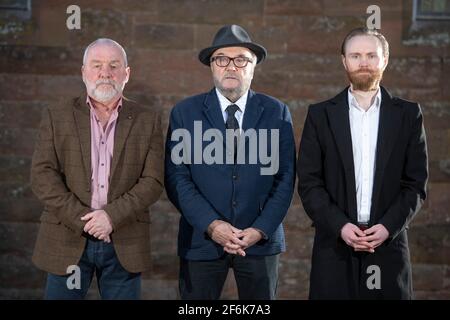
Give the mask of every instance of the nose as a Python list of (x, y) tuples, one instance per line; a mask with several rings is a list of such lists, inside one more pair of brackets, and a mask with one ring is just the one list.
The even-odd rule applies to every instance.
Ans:
[(235, 70), (233, 71), (237, 70), (237, 68), (234, 63), (234, 60), (230, 61), (230, 62), (226, 68), (226, 70)]
[(103, 66), (100, 68), (99, 77), (101, 78), (108, 79), (112, 77), (112, 73), (109, 66)]
[(368, 65), (368, 59), (365, 57), (361, 57), (360, 62), (360, 67), (367, 67)]

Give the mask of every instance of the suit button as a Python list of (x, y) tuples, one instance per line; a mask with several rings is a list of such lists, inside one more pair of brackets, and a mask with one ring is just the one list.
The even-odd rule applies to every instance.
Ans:
[(237, 180), (237, 175), (234, 175), (232, 176), (233, 180)]
[(236, 207), (237, 206), (237, 202), (235, 201), (233, 201), (232, 204), (233, 207)]

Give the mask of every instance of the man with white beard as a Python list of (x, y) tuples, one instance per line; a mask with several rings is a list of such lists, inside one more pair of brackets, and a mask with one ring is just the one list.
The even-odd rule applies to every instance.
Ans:
[(43, 111), (40, 132), (33, 157), (31, 172), (31, 185), (34, 193), (44, 204), (40, 228), (33, 256), (35, 265), (48, 273), (45, 295), (45, 299), (83, 299), (87, 293), (95, 272), (102, 299), (136, 299), (140, 298), (141, 272), (150, 269), (150, 244), (148, 207), (159, 198), (163, 187), (163, 150), (160, 114), (123, 97), (123, 90), (130, 76), (126, 53), (122, 46), (113, 40), (101, 38), (90, 44), (85, 50), (81, 72), (88, 93), (54, 107), (50, 107)]
[(305, 211), (312, 220), (315, 231), (310, 282), (310, 299), (412, 299), (411, 267), (407, 236), (408, 225), (420, 208), (426, 197), (426, 184), (428, 177), (427, 152), (422, 112), (418, 104), (392, 96), (380, 83), (389, 58), (389, 46), (384, 36), (376, 30), (360, 28), (351, 31), (345, 38), (341, 48), (342, 61), (351, 85), (332, 99), (310, 106), (303, 130), (298, 161), (299, 192)]

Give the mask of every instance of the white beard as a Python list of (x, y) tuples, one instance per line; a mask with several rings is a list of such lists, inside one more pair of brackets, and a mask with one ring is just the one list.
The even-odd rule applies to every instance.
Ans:
[(118, 94), (118, 90), (112, 85), (101, 85), (101, 86), (94, 88), (91, 92), (92, 97), (97, 101), (102, 102), (102, 103), (110, 101), (112, 98)]
[[(97, 80), (96, 82), (92, 82), (88, 81), (83, 76), (83, 81), (85, 84), (88, 92), (92, 98), (101, 103), (105, 103), (109, 101), (117, 95), (121, 95), (125, 86), (125, 82), (120, 85), (111, 81), (106, 80)], [(108, 83), (108, 85), (101, 85), (101, 83)]]

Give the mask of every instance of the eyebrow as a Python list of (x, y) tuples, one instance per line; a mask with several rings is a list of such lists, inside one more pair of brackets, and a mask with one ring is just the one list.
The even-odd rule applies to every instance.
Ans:
[[(93, 59), (95, 60), (91, 60), (91, 63), (102, 63), (105, 61), (97, 60)], [(120, 63), (120, 60), (112, 60), (107, 63)]]
[[(240, 57), (247, 58), (251, 59), (251, 57), (248, 57), (243, 54), (240, 54), (236, 56), (233, 58)], [(223, 53), (219, 53), (215, 56), (227, 56)]]
[(349, 55), (354, 54), (377, 54), (377, 52), (369, 52), (365, 53), (357, 52), (348, 52)]

